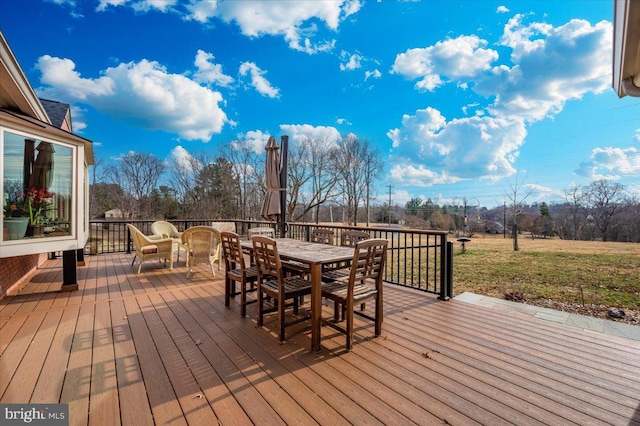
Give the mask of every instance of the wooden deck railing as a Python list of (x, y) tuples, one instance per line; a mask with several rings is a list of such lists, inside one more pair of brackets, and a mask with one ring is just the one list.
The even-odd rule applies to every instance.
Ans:
[[(433, 231), (384, 227), (358, 227), (339, 225), (319, 225), (307, 223), (290, 223), (287, 227), (287, 237), (309, 241), (313, 230), (318, 227), (334, 230), (335, 244), (339, 244), (342, 232), (346, 230), (361, 230), (367, 232), (374, 238), (383, 238), (390, 241), (384, 278), (386, 282), (432, 293), (438, 294), (440, 299), (446, 300), (452, 296), (452, 278), (453, 252), (452, 243), (447, 241), (447, 233), (443, 231)], [(133, 249), (126, 223), (132, 223), (146, 234), (151, 234), (151, 220), (117, 221), (99, 221), (95, 220), (90, 222), (91, 230), (91, 237), (86, 249), (87, 254), (129, 252)], [(236, 232), (241, 235), (246, 235), (248, 229), (259, 226), (268, 226), (276, 228), (276, 223), (239, 220), (215, 220), (215, 222), (234, 222)], [(177, 220), (171, 222), (181, 231), (191, 226), (211, 224), (212, 220)]]

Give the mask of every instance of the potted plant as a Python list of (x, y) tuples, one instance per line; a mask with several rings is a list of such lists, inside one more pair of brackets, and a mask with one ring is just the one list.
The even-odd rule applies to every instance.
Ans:
[(29, 218), (24, 216), (24, 198), (22, 195), (22, 189), (20, 184), (15, 182), (7, 181), (4, 187), (4, 193), (5, 197), (4, 210), (3, 227), (4, 231), (3, 240), (16, 240), (24, 238), (29, 222)]
[(29, 217), (29, 225), (27, 229), (27, 236), (42, 236), (44, 233), (44, 224), (46, 216), (46, 212), (53, 210), (52, 203), (52, 199), (55, 194), (53, 192), (49, 192), (47, 188), (37, 189), (33, 187), (24, 195), (24, 205)]

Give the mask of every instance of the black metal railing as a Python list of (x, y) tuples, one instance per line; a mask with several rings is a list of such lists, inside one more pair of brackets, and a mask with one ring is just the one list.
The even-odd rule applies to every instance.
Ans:
[[(287, 237), (310, 242), (313, 229), (318, 228), (330, 229), (334, 231), (335, 244), (340, 244), (342, 232), (346, 230), (358, 230), (367, 232), (373, 238), (381, 238), (389, 240), (386, 269), (384, 279), (387, 282), (439, 295), (440, 299), (446, 300), (452, 296), (453, 243), (447, 241), (447, 232), (384, 227), (357, 227), (331, 224), (289, 223), (287, 227)], [(91, 237), (86, 247), (87, 254), (129, 252), (133, 249), (129, 232), (125, 225), (130, 222), (146, 234), (151, 234), (151, 225), (153, 221), (144, 220), (122, 221), (95, 221), (90, 221)], [(246, 235), (248, 230), (255, 227), (272, 227), (277, 230), (277, 224), (272, 222), (241, 220), (216, 220), (214, 221), (234, 223), (236, 232), (240, 235)], [(196, 225), (210, 225), (212, 220), (178, 220), (171, 222), (181, 231)]]

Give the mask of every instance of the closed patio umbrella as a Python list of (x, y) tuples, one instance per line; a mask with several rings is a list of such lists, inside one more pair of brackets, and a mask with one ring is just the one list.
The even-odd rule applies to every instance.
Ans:
[(53, 180), (53, 157), (54, 149), (49, 142), (40, 142), (37, 148), (38, 154), (33, 167), (33, 172), (30, 179), (30, 187), (35, 187), (37, 190), (50, 188)]
[(280, 201), (280, 149), (275, 138), (270, 137), (265, 148), (266, 152), (266, 164), (265, 173), (267, 193), (262, 206), (261, 212), (261, 216), (266, 220), (274, 221), (281, 214)]
[(35, 153), (35, 141), (30, 139), (25, 139), (24, 149), (24, 153), (23, 176), (23, 192), (28, 192), (30, 188), (30, 183), (34, 165)]

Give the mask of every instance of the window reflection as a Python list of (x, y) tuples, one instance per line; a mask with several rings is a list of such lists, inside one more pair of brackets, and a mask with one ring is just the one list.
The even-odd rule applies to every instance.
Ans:
[(4, 132), (3, 173), (4, 226), (3, 240), (16, 240), (71, 235), (71, 221), (73, 158), (73, 148), (61, 144), (38, 140), (9, 132)]

